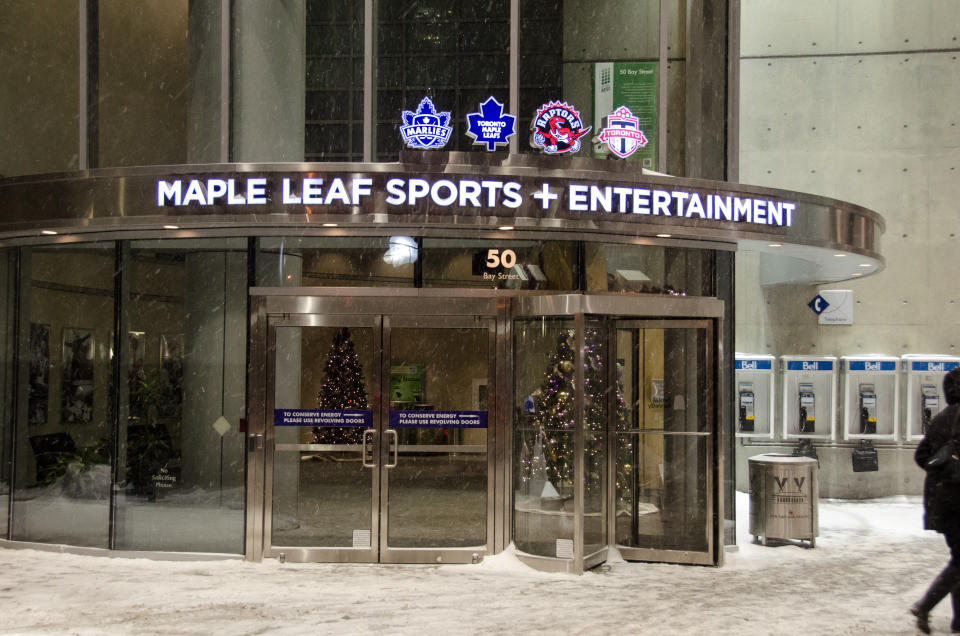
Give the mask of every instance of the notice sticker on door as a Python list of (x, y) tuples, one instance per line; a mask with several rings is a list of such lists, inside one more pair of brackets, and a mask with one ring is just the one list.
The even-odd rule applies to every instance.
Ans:
[(363, 548), (365, 549), (370, 548), (371, 542), (371, 531), (368, 529), (364, 530), (357, 529), (353, 530), (352, 545), (353, 548)]
[(569, 539), (556, 539), (556, 557), (564, 559), (573, 559), (573, 540)]

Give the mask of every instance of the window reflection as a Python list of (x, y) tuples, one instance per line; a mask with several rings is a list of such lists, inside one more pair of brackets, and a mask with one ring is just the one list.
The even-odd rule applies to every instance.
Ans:
[(302, 286), (309, 287), (338, 286), (383, 286), (406, 287), (413, 286), (414, 265), (410, 258), (388, 261), (385, 256), (401, 252), (409, 257), (409, 243), (405, 245), (391, 243), (394, 239), (387, 237), (357, 238), (291, 237), (268, 237), (261, 239), (257, 263), (259, 285), (270, 286)]
[(714, 255), (712, 251), (655, 246), (594, 244), (587, 243), (585, 247), (587, 287), (588, 291), (605, 291), (625, 293), (658, 294), (681, 296), (710, 296), (714, 294)]

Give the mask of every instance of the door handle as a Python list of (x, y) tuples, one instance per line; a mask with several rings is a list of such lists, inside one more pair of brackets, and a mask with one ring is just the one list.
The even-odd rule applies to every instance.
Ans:
[(398, 464), (398, 455), (399, 451), (398, 436), (396, 429), (388, 429), (384, 432), (393, 436), (393, 446), (394, 458), (392, 463), (387, 463), (385, 467), (388, 468), (395, 468)]
[[(372, 452), (368, 446), (368, 440), (372, 440), (373, 435), (376, 431), (373, 429), (367, 429), (363, 431), (362, 454), (362, 466), (368, 468), (374, 468), (375, 466), (373, 461)], [(368, 464), (368, 455), (370, 459)]]
[(264, 449), (264, 438), (262, 434), (251, 434), (247, 437), (247, 448), (248, 452), (252, 452), (259, 451)]

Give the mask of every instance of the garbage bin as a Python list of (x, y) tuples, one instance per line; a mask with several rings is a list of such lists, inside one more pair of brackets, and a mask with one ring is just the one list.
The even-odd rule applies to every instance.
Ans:
[(748, 458), (750, 490), (750, 533), (766, 546), (768, 538), (789, 539), (809, 541), (809, 548), (815, 547), (815, 539), (818, 533), (818, 461), (812, 458), (778, 454), (764, 454)]

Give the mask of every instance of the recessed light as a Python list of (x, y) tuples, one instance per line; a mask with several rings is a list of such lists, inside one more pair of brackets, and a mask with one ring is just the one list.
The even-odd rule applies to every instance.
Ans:
[(854, 272), (856, 273), (852, 273), (851, 276), (858, 277), (862, 276), (863, 274), (859, 272)]
[(669, 238), (673, 235), (666, 233), (659, 233), (661, 234), (657, 234), (656, 237), (661, 238)]
[(322, 226), (325, 227), (337, 227), (338, 224), (336, 223), (323, 223)]
[(873, 267), (873, 264), (869, 263), (862, 263), (858, 266), (866, 268)]
[(172, 230), (179, 229), (179, 225), (177, 225), (168, 224), (163, 226), (164, 229)]
[(505, 225), (504, 226), (500, 226), (498, 229), (502, 231), (506, 231), (513, 230), (515, 226)]
[(781, 243), (771, 243), (767, 245), (770, 247), (783, 247), (783, 244)]
[(839, 258), (845, 257), (848, 255), (844, 253), (836, 253), (832, 256)]
[(49, 230), (41, 230), (41, 234), (46, 235), (52, 236), (53, 235), (57, 235), (58, 233), (57, 231)]

